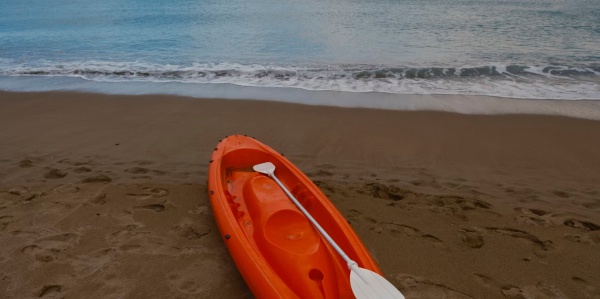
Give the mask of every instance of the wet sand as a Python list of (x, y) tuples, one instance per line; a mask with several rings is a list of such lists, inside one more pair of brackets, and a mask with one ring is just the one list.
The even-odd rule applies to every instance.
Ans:
[(385, 276), (409, 298), (600, 298), (600, 121), (554, 116), (526, 115), (465, 115), (430, 111), (410, 112), (327, 107), (255, 101), (198, 99), (170, 96), (114, 96), (78, 93), (0, 93), (0, 297), (5, 298), (117, 298), (252, 298), (225, 249), (213, 218), (206, 190), (206, 173), (210, 154), (218, 140), (230, 134), (249, 134), (281, 152), (314, 180), (352, 225), (382, 269)]

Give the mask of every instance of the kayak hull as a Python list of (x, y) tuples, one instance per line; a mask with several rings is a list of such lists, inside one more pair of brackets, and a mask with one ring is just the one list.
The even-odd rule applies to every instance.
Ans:
[(345, 262), (318, 232), (271, 178), (253, 171), (251, 166), (270, 161), (276, 166), (275, 174), (305, 208), (345, 252), (353, 260), (357, 262), (359, 266), (381, 274), (380, 270), (358, 237), (345, 219), (313, 182), (280, 153), (252, 138), (234, 134), (220, 141), (212, 154), (208, 175), (208, 191), (214, 215), (222, 237), (239, 271), (256, 298), (354, 298), (349, 281), (350, 273)]

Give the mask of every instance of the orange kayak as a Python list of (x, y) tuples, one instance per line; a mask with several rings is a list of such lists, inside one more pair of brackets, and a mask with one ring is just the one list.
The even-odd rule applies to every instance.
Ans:
[(381, 274), (380, 270), (360, 240), (342, 215), (312, 181), (281, 154), (252, 138), (234, 134), (220, 141), (212, 155), (208, 175), (208, 190), (213, 212), (223, 239), (237, 267), (253, 294), (258, 298), (354, 298), (349, 279), (350, 273), (346, 263), (310, 223), (279, 186), (268, 176), (255, 172), (251, 167), (264, 162), (272, 162), (276, 167), (276, 175), (305, 208), (352, 260), (356, 261), (359, 266)]

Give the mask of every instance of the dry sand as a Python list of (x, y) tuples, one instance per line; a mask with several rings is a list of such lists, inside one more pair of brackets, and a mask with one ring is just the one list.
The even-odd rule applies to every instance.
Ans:
[(600, 298), (600, 122), (556, 116), (511, 115), (480, 116), (433, 112), (407, 112), (308, 106), (267, 102), (197, 99), (168, 96), (113, 96), (73, 93), (0, 93), (0, 298), (252, 298), (225, 249), (213, 218), (206, 192), (206, 174), (209, 156), (218, 140), (229, 134), (249, 134), (283, 153), (315, 181), (350, 222), (379, 264), (385, 276), (409, 298)]

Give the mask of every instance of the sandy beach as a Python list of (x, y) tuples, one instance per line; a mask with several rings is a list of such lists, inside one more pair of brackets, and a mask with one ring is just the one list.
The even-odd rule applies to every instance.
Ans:
[(600, 298), (600, 121), (557, 116), (525, 115), (470, 115), (425, 111), (395, 111), (326, 107), (257, 101), (200, 99), (172, 96), (118, 96), (78, 93), (22, 93), (0, 92), (0, 298), (253, 298), (222, 242), (210, 208), (206, 187), (206, 174), (210, 155), (219, 139), (232, 134), (248, 134), (281, 152), (314, 180), (352, 225), (388, 279), (409, 298)]

